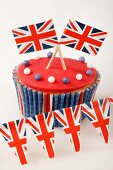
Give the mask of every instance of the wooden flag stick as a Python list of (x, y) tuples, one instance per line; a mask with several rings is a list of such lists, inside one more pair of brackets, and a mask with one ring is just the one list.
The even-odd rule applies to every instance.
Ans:
[(58, 50), (58, 46), (57, 46), (54, 53), (53, 54), (46, 68), (46, 69), (50, 69), (49, 68), (53, 61), (56, 55)]
[(57, 53), (58, 52), (59, 52), (60, 58), (62, 65), (63, 69), (66, 70), (66, 67), (62, 54), (60, 47), (60, 45), (57, 45), (57, 46), (54, 53), (53, 54), (46, 68), (47, 69), (49, 69), (51, 64), (52, 64), (53, 61)]

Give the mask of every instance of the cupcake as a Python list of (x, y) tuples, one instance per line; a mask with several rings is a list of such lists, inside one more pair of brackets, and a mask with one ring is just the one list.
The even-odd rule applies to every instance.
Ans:
[[(61, 65), (60, 58), (55, 58), (50, 68), (46, 69), (47, 64), (49, 63), (50, 59), (49, 57), (42, 57), (42, 58), (27, 60), (18, 66), (14, 68), (13, 73), (13, 78), (15, 85), (18, 98), (19, 107), (21, 112), (24, 117), (28, 117), (43, 113), (43, 112), (47, 112), (73, 106), (76, 106), (77, 104), (81, 104), (85, 102), (89, 102), (93, 99), (98, 85), (100, 80), (100, 76), (97, 70), (93, 67), (86, 65), (84, 57), (80, 57), (79, 60), (72, 59), (70, 58), (64, 58), (67, 70), (63, 70)], [(57, 127), (62, 126), (57, 122), (59, 121), (55, 120), (55, 126)]]

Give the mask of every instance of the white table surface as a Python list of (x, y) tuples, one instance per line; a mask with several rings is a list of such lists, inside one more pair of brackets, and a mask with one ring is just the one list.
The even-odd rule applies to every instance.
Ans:
[[(0, 58), (0, 97), (1, 95), (0, 104), (0, 123), (3, 123), (20, 118), (14, 85), (12, 79), (12, 69), (24, 60), (34, 57), (38, 54), (41, 56), (45, 56), (48, 50), (40, 52), (20, 56), (16, 47), (11, 31), (14, 27), (22, 26), (48, 20), (49, 18), (53, 18), (57, 32), (59, 38), (65, 26), (68, 21), (68, 19), (72, 17), (77, 20), (91, 25), (109, 32), (109, 33), (101, 49), (96, 57), (95, 57), (75, 51), (71, 48), (61, 47), (63, 56), (68, 57), (77, 58), (82, 55), (86, 56), (86, 61), (91, 63), (100, 71), (102, 79), (97, 92), (96, 98), (100, 99), (101, 98), (111, 96), (113, 95), (113, 73), (112, 69), (113, 65), (113, 25), (113, 9), (112, 11), (113, 4), (112, 0), (70, 0), (31, 0), (12, 0), (8, 1), (6, 0), (2, 1), (0, 1), (0, 50), (1, 53)], [(12, 170), (31, 170), (48, 170), (58, 170), (63, 169), (67, 170), (71, 169), (84, 170), (113, 170), (113, 114), (111, 117), (109, 143), (108, 145), (104, 144), (100, 137), (96, 132), (96, 131), (90, 124), (87, 119), (81, 125), (81, 150), (79, 153), (75, 153), (66, 137), (61, 129), (56, 129), (56, 141), (55, 139), (56, 147), (56, 155), (55, 159), (49, 159), (36, 141), (30, 130), (28, 134), (29, 138), (28, 143), (28, 150), (29, 164), (25, 166), (21, 166), (13, 154), (11, 157), (10, 151), (6, 144), (1, 137), (0, 144), (0, 170), (8, 170), (8, 168)], [(111, 115), (113, 111), (111, 108)]]

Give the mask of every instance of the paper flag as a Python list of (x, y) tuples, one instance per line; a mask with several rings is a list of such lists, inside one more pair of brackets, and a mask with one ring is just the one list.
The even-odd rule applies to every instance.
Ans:
[(82, 23), (75, 20), (71, 20), (70, 18), (69, 22), (66, 27), (64, 31), (62, 37), (61, 35), (61, 40), (60, 44), (62, 44), (75, 49), (92, 55), (96, 55), (100, 48), (107, 34), (107, 32), (102, 31), (98, 29), (91, 27), (93, 26), (86, 25)]
[(110, 97), (108, 98), (109, 102), (113, 104), (113, 97)]
[(107, 144), (108, 142), (109, 126), (110, 109), (110, 107), (109, 101), (106, 97), (105, 99), (97, 100), (89, 103), (83, 104), (82, 105), (82, 111), (90, 121), (92, 125), (96, 128), (97, 131), (102, 137), (105, 141)]
[(75, 150), (75, 151), (79, 151), (80, 149), (80, 138), (79, 140), (80, 132), (80, 121), (81, 107), (82, 106), (78, 105), (75, 107), (66, 108), (62, 110), (58, 110), (54, 111), (54, 115), (55, 117), (58, 121), (63, 127), (63, 129), (65, 133), (68, 137), (71, 143), (73, 143)]
[(51, 19), (50, 20), (40, 23), (38, 23), (34, 25), (30, 25), (17, 28), (16, 28), (12, 30), (17, 46), (18, 50), (19, 48), (19, 53), (22, 54), (46, 49), (51, 48), (57, 45), (58, 43), (58, 42), (54, 25)]
[(9, 122), (7, 123), (2, 124), (0, 127), (0, 132), (9, 146), (14, 152), (15, 154), (19, 159), (21, 164), (27, 164), (27, 144), (26, 129), (26, 125), (24, 117), (23, 119), (18, 120)]
[(46, 113), (37, 115), (34, 117), (27, 118), (27, 120), (26, 120), (29, 125), (33, 131), (38, 141), (42, 144), (43, 148), (47, 153), (50, 158), (54, 157), (54, 117), (52, 112), (48, 112)]
[(56, 110), (52, 112), (48, 112), (37, 115), (34, 117), (25, 118), (14, 121), (11, 121), (7, 123), (2, 124), (0, 127), (0, 133), (4, 138), (7, 143), (11, 149), (19, 159), (21, 164), (27, 164), (27, 144), (26, 127), (26, 123), (29, 125), (38, 141), (42, 144), (43, 148), (51, 159), (55, 155), (54, 150), (54, 118), (58, 119), (57, 120), (61, 125), (65, 133), (74, 147), (75, 151), (79, 151), (80, 149), (80, 122), (82, 114), (82, 113), (86, 115), (86, 116), (94, 127), (95, 127), (97, 131), (102, 137), (105, 142), (108, 143), (109, 126), (110, 110), (110, 101), (113, 105), (113, 97), (108, 97), (110, 98), (106, 98), (99, 100), (93, 101), (89, 103), (86, 103), (72, 107), (61, 109), (63, 110)]

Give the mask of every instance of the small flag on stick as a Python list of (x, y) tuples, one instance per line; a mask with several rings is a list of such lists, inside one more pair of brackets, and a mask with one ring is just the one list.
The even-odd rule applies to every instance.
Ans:
[(33, 52), (50, 48), (55, 47), (58, 43), (56, 32), (54, 26), (54, 25), (51, 19), (50, 20), (40, 23), (39, 23), (32, 25), (25, 26), (17, 28), (12, 30), (13, 36), (14, 34), (15, 41), (17, 45), (18, 50), (19, 48), (19, 53), (21, 54), (30, 53), (28, 52)]
[(64, 31), (62, 37), (61, 35), (61, 40), (60, 44), (73, 48), (76, 50), (78, 50), (87, 53), (91, 55), (96, 55), (104, 41), (107, 34), (107, 32), (105, 32), (96, 28), (91, 27), (93, 26), (86, 25), (82, 23), (75, 20), (71, 20), (70, 18), (69, 22), (66, 27)]

